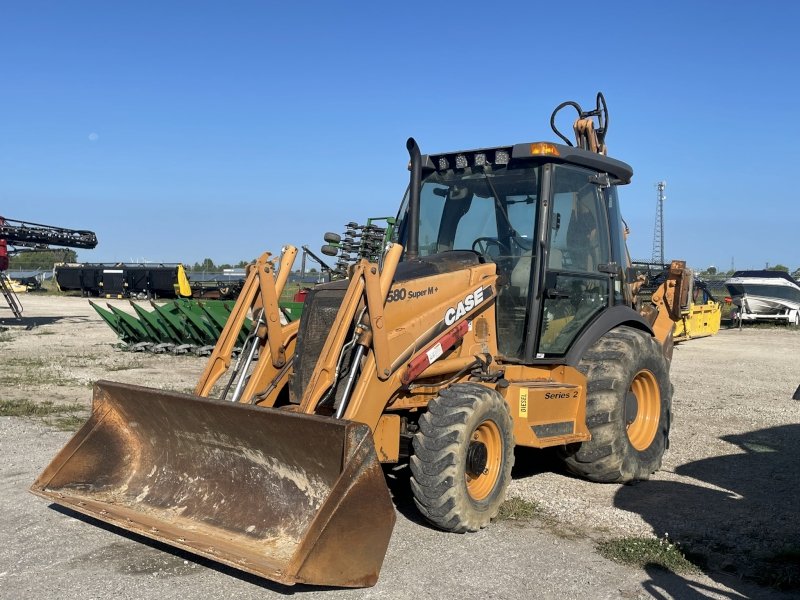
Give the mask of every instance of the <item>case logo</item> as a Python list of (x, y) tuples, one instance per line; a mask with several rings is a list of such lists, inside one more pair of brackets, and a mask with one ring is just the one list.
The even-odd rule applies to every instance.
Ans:
[(447, 310), (445, 314), (444, 321), (447, 326), (451, 325), (456, 321), (467, 314), (484, 301), (484, 288), (481, 286), (472, 293), (467, 295), (462, 302), (461, 300), (456, 307), (452, 307)]

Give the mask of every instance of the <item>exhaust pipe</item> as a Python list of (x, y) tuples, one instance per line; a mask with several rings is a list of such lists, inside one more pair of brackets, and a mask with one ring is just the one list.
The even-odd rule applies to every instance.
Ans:
[(420, 207), (421, 181), (422, 172), (421, 163), (421, 155), (419, 147), (414, 138), (409, 138), (406, 145), (409, 153), (411, 165), (409, 196), (408, 217), (409, 225), (406, 249), (406, 260), (413, 260), (419, 257), (419, 229)]

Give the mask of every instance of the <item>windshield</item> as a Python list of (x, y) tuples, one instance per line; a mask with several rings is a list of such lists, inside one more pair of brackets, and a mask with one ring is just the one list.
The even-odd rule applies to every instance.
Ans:
[[(539, 166), (524, 168), (471, 168), (436, 172), (425, 178), (421, 187), (419, 249), (420, 256), (453, 250), (472, 250), (481, 254), (488, 260), (510, 262), (505, 266), (513, 268), (520, 257), (532, 249), (539, 190)], [(408, 197), (407, 193), (398, 216), (398, 241), (404, 245), (407, 234), (406, 216)]]
[[(503, 358), (519, 360), (523, 359), (525, 336), (528, 325), (528, 299), (531, 287), (531, 270), (535, 260), (535, 244), (541, 166), (491, 168), (487, 166), (444, 171), (432, 173), (423, 180), (420, 201), (419, 253), (421, 257), (441, 252), (463, 250), (477, 252), (485, 261), (497, 264), (498, 281), (497, 309), (498, 349)], [(406, 246), (408, 191), (398, 216), (397, 241)]]

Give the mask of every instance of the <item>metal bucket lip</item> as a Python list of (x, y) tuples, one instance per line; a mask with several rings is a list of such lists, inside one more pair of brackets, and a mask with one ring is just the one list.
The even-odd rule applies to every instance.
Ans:
[[(188, 394), (99, 380), (94, 387), (94, 408), (92, 416), (43, 471), (29, 489), (33, 494), (114, 526), (283, 584), (305, 583), (351, 587), (364, 587), (375, 583), (395, 519), (394, 509), (376, 455), (369, 427), (360, 423), (275, 409), (221, 401)], [(270, 554), (270, 538), (262, 538), (251, 545), (237, 536), (228, 534), (206, 521), (179, 518), (165, 520), (162, 514), (137, 510), (136, 504), (116, 502), (101, 493), (83, 495), (78, 487), (68, 487), (74, 463), (68, 462), (75, 456), (79, 465), (81, 447), (102, 424), (106, 417), (118, 419), (117, 409), (139, 393), (148, 394), (147, 401), (162, 403), (163, 411), (169, 411), (169, 402), (188, 403), (192, 405), (225, 406), (225, 410), (253, 411), (255, 427), (267, 414), (274, 418), (285, 419), (301, 431), (304, 423), (313, 423), (331, 432), (327, 439), (340, 437), (335, 456), (340, 456), (341, 467), (327, 496), (315, 513), (310, 513), (310, 522), (300, 538), (276, 539), (275, 554)], [(362, 518), (359, 510), (353, 510), (353, 494), (363, 503), (365, 498), (376, 497), (379, 507), (376, 527), (382, 531), (369, 543), (380, 548), (383, 537), (386, 543), (363, 573), (349, 573), (343, 578), (322, 568), (330, 554), (331, 541), (338, 539), (343, 545), (347, 540), (341, 535), (342, 524)], [(251, 418), (247, 412), (237, 412), (245, 422)], [(56, 488), (48, 486), (57, 476)], [(226, 411), (226, 419), (237, 419)], [(139, 405), (136, 410), (146, 410), (146, 405)], [(347, 550), (343, 548), (336, 555), (346, 554)]]
[[(344, 427), (369, 427), (361, 423), (342, 419), (333, 420), (329, 417), (284, 410), (278, 408), (258, 406), (242, 403), (226, 401), (173, 390), (162, 390), (134, 384), (128, 384), (106, 380), (96, 380), (93, 385), (94, 390), (111, 390), (115, 389), (137, 391), (150, 394), (155, 392), (160, 395), (181, 400), (191, 399), (191, 400), (214, 405), (225, 405), (235, 407), (235, 410), (251, 411), (257, 413), (268, 411), (274, 414), (287, 415), (309, 421), (328, 424), (339, 423)], [(105, 401), (95, 393), (93, 399), (94, 403)]]
[[(298, 419), (326, 426), (339, 426), (344, 429), (349, 439), (353, 436), (360, 437), (359, 433), (372, 433), (368, 425), (359, 422), (343, 419), (334, 419), (330, 417), (287, 410), (279, 408), (258, 406), (237, 402), (233, 402), (171, 390), (162, 390), (134, 384), (129, 384), (105, 380), (96, 380), (93, 385), (93, 412), (106, 401), (98, 391), (103, 390), (139, 391), (148, 394), (157, 393), (162, 396), (184, 402), (188, 400), (216, 406), (222, 405), (232, 407), (233, 410), (249, 411), (255, 414), (271, 413), (281, 419), (285, 418), (291, 421)], [(343, 459), (348, 459), (354, 448), (353, 444), (346, 444), (346, 449), (350, 451)], [(75, 436), (83, 429), (82, 427)]]
[(82, 496), (65, 494), (36, 487), (35, 484), (28, 490), (35, 495), (90, 517), (104, 522), (116, 527), (227, 565), (249, 573), (288, 585), (294, 585), (296, 578), (284, 576), (290, 561), (282, 562), (264, 557), (254, 561), (253, 554), (239, 551), (236, 546), (203, 534), (191, 536), (179, 530), (164, 526), (162, 522), (127, 508), (115, 507), (110, 510), (107, 505)]

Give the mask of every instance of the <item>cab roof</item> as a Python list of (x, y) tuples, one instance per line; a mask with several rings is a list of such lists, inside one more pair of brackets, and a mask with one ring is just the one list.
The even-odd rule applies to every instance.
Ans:
[[(622, 185), (629, 184), (633, 174), (632, 167), (621, 161), (593, 152), (579, 148), (550, 142), (518, 143), (512, 146), (508, 146), (422, 155), (422, 171), (434, 171), (487, 165), (499, 165), (514, 164), (523, 161), (549, 162), (559, 164), (572, 164), (607, 174), (616, 180), (613, 184)], [(547, 153), (539, 152), (544, 146), (550, 149)]]

